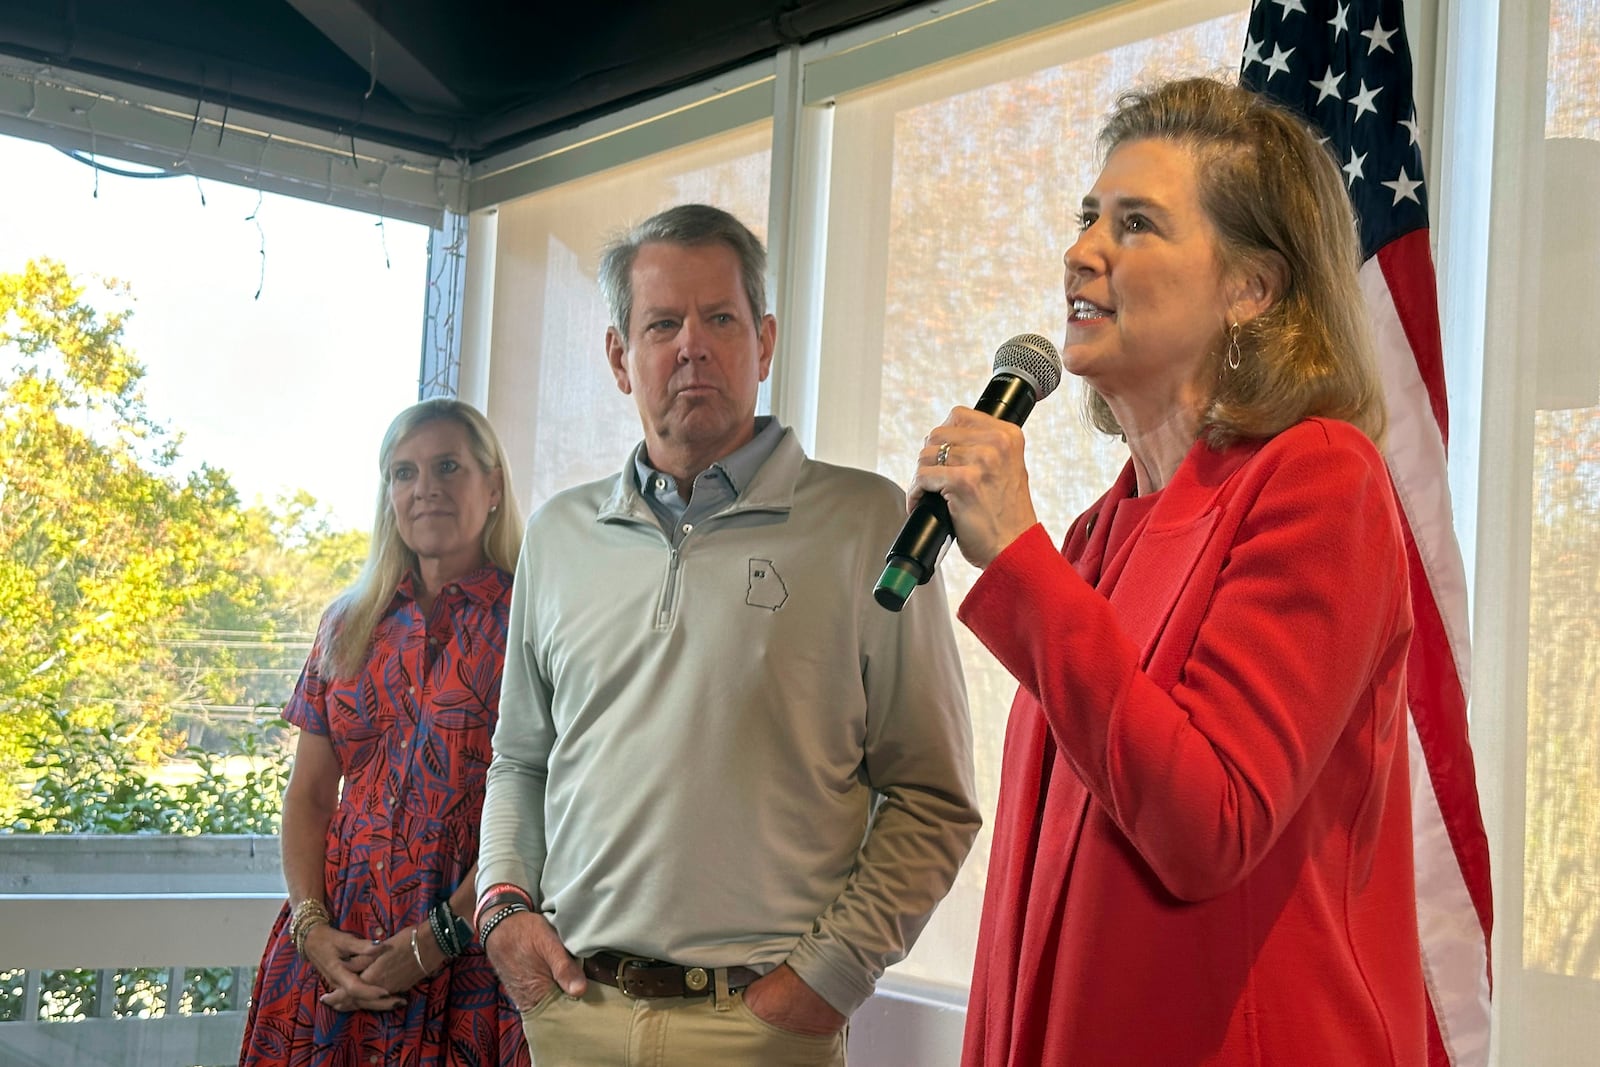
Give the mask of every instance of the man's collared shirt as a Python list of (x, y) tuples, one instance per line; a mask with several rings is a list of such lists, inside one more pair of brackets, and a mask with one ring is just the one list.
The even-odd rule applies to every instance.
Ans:
[(680, 495), (675, 477), (650, 466), (646, 448), (642, 446), (636, 451), (634, 467), (638, 488), (674, 547), (678, 546), (697, 522), (731, 504), (775, 450), (783, 435), (783, 428), (772, 416), (758, 416), (755, 420), (755, 433), (752, 439), (699, 474), (693, 483), (688, 501)]

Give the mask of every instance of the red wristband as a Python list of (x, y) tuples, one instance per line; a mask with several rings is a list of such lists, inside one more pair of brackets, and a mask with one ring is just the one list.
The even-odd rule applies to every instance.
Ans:
[(480, 895), (474, 910), (474, 929), (480, 928), (486, 911), (492, 907), (510, 900), (516, 900), (534, 911), (534, 903), (528, 891), (513, 883), (499, 883), (491, 886)]

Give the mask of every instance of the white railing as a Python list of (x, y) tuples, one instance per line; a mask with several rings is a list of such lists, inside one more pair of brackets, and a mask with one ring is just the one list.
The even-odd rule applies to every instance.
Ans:
[[(0, 1063), (10, 1067), (206, 1067), (236, 1063), (250, 979), (284, 895), (277, 838), (225, 835), (196, 837), (69, 835), (0, 835), (0, 973), (23, 970), (20, 1018), (0, 1023)], [(185, 987), (201, 968), (223, 968), (230, 990), (202, 1012), (186, 1013)], [(118, 1017), (117, 985), (136, 969), (155, 969), (138, 1015)], [(48, 974), (73, 969), (95, 972), (73, 1005), (50, 1004)]]
[[(284, 896), (278, 838), (223, 835), (195, 837), (82, 835), (0, 835), (0, 974), (24, 970), (21, 1019), (0, 1023), (0, 1064), (4, 1067), (211, 1067), (236, 1063), (251, 977)], [(890, 975), (852, 1021), (850, 1062), (873, 1067), (943, 1067), (958, 1062), (965, 1003), (958, 989)], [(80, 1017), (55, 1021), (40, 1005), (46, 974), (70, 969), (95, 971)], [(117, 977), (143, 967), (164, 973), (158, 1012), (117, 1018)], [(184, 1014), (180, 992), (200, 968), (227, 968), (233, 985), (224, 1005), (202, 1013)]]

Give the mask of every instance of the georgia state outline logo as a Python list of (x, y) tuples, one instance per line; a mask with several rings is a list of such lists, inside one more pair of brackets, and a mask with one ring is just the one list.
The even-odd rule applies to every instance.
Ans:
[(788, 599), (788, 589), (770, 559), (750, 558), (748, 562), (748, 583), (746, 601), (748, 605), (775, 611), (779, 610)]

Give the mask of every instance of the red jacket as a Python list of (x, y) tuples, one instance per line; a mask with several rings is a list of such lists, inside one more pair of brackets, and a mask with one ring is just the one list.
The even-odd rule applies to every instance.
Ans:
[(1007, 548), (980, 576), (959, 615), (1020, 682), (1009, 725), (964, 1053), (966, 1067), (1424, 1064), (1425, 1010), (1415, 912), (1408, 785), (1404, 667), (1412, 626), (1401, 529), (1384, 461), (1367, 439), (1347, 424), (1319, 419), (1219, 453), (1197, 443), (1148, 513), (1109, 560), (1103, 558), (1115, 508), (1134, 491), (1131, 465), (1102, 500), (1074, 523), (1059, 554), (1038, 526)]

